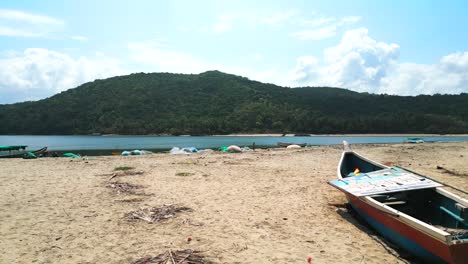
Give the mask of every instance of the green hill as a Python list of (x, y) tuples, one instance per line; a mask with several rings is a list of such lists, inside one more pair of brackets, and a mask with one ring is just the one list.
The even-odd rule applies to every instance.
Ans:
[(160, 73), (139, 73), (90, 82), (43, 100), (5, 105), (0, 105), (0, 134), (89, 134), (93, 133), (114, 134), (193, 134), (260, 133), (274, 132), (281, 133), (468, 133), (468, 94), (407, 97), (358, 93), (343, 89), (322, 87), (288, 88), (249, 80), (249, 79), (216, 71), (211, 71), (195, 75)]

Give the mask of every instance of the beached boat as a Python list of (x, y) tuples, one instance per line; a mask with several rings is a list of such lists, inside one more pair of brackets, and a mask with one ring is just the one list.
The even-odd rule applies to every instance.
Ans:
[(416, 144), (423, 143), (425, 142), (424, 139), (416, 137), (409, 137), (403, 142), (407, 143), (411, 143)]
[(47, 151), (47, 147), (44, 147), (40, 149), (32, 151), (28, 151), (26, 150), (27, 146), (23, 145), (18, 145), (16, 146), (0, 146), (0, 158), (20, 158), (22, 157), (29, 152), (32, 153), (37, 156)]
[(389, 167), (366, 158), (351, 150), (345, 142), (345, 149), (342, 154), (337, 170), (338, 179), (329, 183), (344, 192), (352, 208), (378, 232), (392, 242), (421, 259), (426, 263), (468, 263), (468, 201), (444, 189), (441, 184), (428, 178), (400, 167)]
[(283, 142), (279, 142), (277, 143), (278, 147), (287, 147), (291, 145), (297, 145), (301, 147), (304, 147), (308, 144), (306, 143), (289, 143)]

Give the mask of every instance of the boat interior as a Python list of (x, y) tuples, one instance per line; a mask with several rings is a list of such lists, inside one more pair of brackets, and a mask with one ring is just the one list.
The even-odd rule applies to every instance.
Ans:
[(359, 168), (360, 172), (363, 173), (371, 172), (379, 170), (386, 168), (385, 167), (365, 160), (358, 156), (352, 152), (347, 152), (349, 153), (345, 153), (343, 159), (341, 163), (340, 171), (343, 178), (354, 176), (353, 172), (354, 172), (355, 168)]
[(468, 207), (461, 204), (437, 191), (436, 187), (427, 189), (422, 189), (375, 195), (369, 196), (373, 199), (394, 209), (445, 231), (453, 235), (457, 236), (457, 239), (468, 240)]

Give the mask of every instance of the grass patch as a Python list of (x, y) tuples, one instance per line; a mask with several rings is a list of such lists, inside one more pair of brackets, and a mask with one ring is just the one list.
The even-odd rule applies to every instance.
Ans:
[(120, 167), (116, 167), (115, 166), (114, 171), (125, 171), (129, 170), (134, 169), (134, 167), (124, 166), (118, 166)]
[(174, 175), (179, 176), (183, 176), (184, 177), (194, 175), (194, 173), (186, 172), (179, 172)]

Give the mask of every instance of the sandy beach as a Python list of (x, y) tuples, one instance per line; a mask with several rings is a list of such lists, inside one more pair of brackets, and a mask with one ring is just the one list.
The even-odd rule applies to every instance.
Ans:
[[(326, 183), (336, 178), (336, 168), (341, 152), (340, 146), (322, 146), (297, 149), (271, 149), (245, 153), (222, 153), (216, 152), (179, 156), (163, 154), (123, 157), (119, 156), (91, 157), (87, 159), (45, 158), (34, 160), (0, 159), (0, 263), (131, 263), (145, 256), (154, 256), (169, 250), (189, 249), (200, 250), (207, 260), (217, 263), (307, 263), (308, 257), (312, 258), (312, 263), (407, 263), (407, 260), (380, 243), (373, 232), (359, 222), (344, 208), (345, 196)], [(353, 150), (382, 163), (402, 166), (464, 190), (468, 190), (468, 142), (452, 143), (354, 145)], [(141, 208), (161, 207), (169, 204), (187, 207), (191, 209), (159, 222), (129, 221), (127, 214)], [(113, 169), (124, 166), (133, 167), (134, 175), (125, 175)], [(116, 190), (115, 185), (129, 183), (134, 194)]]

